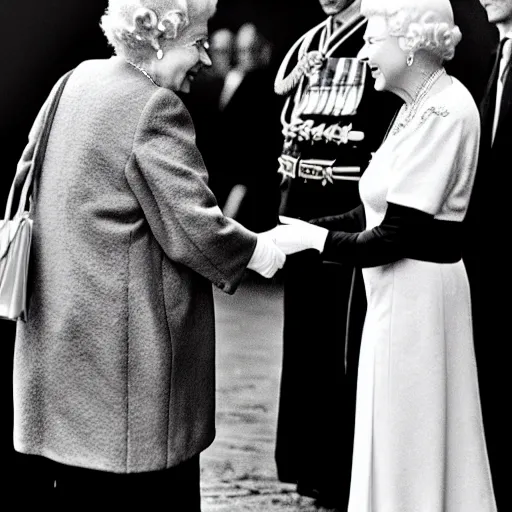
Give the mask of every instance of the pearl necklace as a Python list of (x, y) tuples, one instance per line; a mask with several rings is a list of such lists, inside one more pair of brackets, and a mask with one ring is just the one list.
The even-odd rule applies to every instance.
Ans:
[(152, 84), (158, 87), (158, 85), (151, 76), (146, 70), (130, 61), (127, 61), (128, 63), (129, 64), (139, 71), (150, 80)]
[(445, 72), (444, 68), (440, 68), (430, 75), (421, 86), (410, 107), (405, 104), (401, 108), (393, 126), (391, 133), (395, 135), (409, 124), (409, 122), (413, 119), (428, 93), (434, 84)]

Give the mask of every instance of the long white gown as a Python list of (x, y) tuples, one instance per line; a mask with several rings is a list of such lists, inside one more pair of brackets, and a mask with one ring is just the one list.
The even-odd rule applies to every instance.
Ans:
[[(469, 284), (463, 263), (441, 264), (404, 259), (395, 263), (363, 270), (368, 304), (360, 354), (352, 478), (348, 512), (496, 512), (482, 421), (473, 341)], [(461, 221), (466, 212), (477, 163), (479, 134), (478, 111), (467, 89), (452, 77), (452, 85), (427, 99), (409, 124), (395, 135), (390, 134), (375, 154), (360, 182), (360, 192), (366, 213), (367, 230), (379, 225), (384, 217), (388, 201), (427, 212), (442, 220)]]

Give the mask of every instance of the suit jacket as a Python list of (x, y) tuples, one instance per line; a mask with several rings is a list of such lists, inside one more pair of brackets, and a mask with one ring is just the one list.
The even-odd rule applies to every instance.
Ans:
[(509, 477), (504, 469), (510, 450), (504, 449), (509, 439), (509, 423), (503, 421), (502, 409), (498, 404), (497, 398), (510, 383), (510, 360), (502, 355), (504, 334), (509, 328), (510, 309), (508, 300), (503, 298), (503, 291), (508, 289), (508, 274), (506, 265), (500, 263), (508, 258), (508, 248), (506, 242), (509, 219), (510, 191), (508, 184), (511, 167), (510, 160), (510, 144), (512, 140), (512, 75), (509, 71), (504, 87), (500, 115), (494, 142), (491, 147), (491, 137), (494, 118), (496, 91), (495, 83), (489, 83), (489, 94), (485, 96), (481, 106), (482, 129), (479, 162), (468, 213), (465, 220), (467, 231), (463, 257), (470, 281), (475, 347), (484, 425), (495, 494), (498, 510), (510, 510)]
[[(508, 214), (505, 210), (508, 200), (508, 187), (500, 187), (496, 185), (496, 177), (509, 170), (510, 166), (510, 142), (512, 138), (512, 73), (509, 72), (503, 90), (499, 121), (493, 144), (491, 140), (495, 113), (496, 91), (496, 81), (491, 76), (480, 106), (482, 128), (481, 135), (478, 168), (469, 208), (465, 223), (467, 229), (465, 253), (464, 257), (476, 299), (479, 294), (476, 290), (480, 285), (480, 275), (483, 264), (492, 262), (491, 251), (483, 249), (479, 235), (483, 232), (498, 235), (499, 220), (506, 218)], [(489, 272), (492, 268), (487, 268), (485, 272)]]
[[(120, 57), (85, 62), (77, 67), (66, 86), (53, 125), (35, 204), (32, 273), (33, 286), (27, 323), (18, 325), (14, 366), (14, 443), (17, 451), (42, 455), (69, 465), (122, 473), (158, 470), (178, 464), (205, 449), (215, 436), (214, 419), (214, 314), (211, 282), (230, 294), (236, 289), (255, 247), (256, 236), (235, 222), (223, 217), (207, 184), (207, 173), (195, 144), (195, 136), (190, 116), (176, 93), (157, 87)], [(17, 174), (26, 173), (46, 107), (35, 122)]]

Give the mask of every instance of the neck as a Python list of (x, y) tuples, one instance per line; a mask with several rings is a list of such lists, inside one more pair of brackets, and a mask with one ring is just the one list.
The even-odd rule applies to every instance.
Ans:
[(155, 76), (154, 72), (150, 71), (146, 65), (142, 63), (143, 64), (137, 64), (130, 61), (127, 61), (130, 65), (137, 69), (140, 72), (150, 81), (155, 85), (158, 86), (158, 82), (155, 78)]
[(333, 16), (332, 21), (332, 27), (333, 31), (335, 31), (342, 25), (343, 21), (339, 13), (338, 15)]
[(507, 36), (509, 37), (512, 32), (512, 20), (505, 22), (496, 24), (497, 28), (499, 32), (500, 40)]
[(352, 0), (349, 4), (344, 7), (341, 11), (333, 15), (333, 29), (335, 30), (340, 27), (343, 23), (347, 22), (355, 16), (359, 14), (361, 1), (359, 0)]
[(411, 105), (416, 99), (428, 80), (434, 73), (440, 69), (439, 66), (434, 66), (432, 65), (428, 66), (414, 67), (414, 65), (410, 69), (408, 76), (403, 82), (402, 87), (398, 88), (394, 91), (407, 105)]

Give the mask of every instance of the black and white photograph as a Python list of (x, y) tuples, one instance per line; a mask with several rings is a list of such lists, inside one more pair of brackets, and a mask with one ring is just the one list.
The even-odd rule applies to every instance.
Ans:
[(0, 241), (1, 457), (4, 466), (2, 491), (5, 510), (168, 510), (174, 512), (508, 512), (509, 443), (506, 415), (508, 390), (508, 283), (507, 260), (508, 146), (512, 141), (512, 0), (2, 0), (0, 131), (2, 153)]

